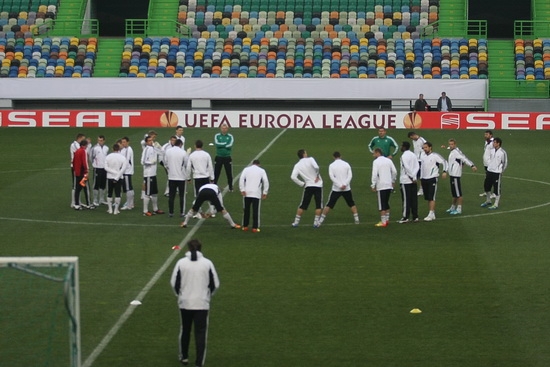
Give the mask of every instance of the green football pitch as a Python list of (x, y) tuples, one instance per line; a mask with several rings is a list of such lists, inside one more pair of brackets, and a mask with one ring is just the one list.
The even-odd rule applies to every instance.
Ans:
[[(501, 137), (510, 162), (502, 181), (503, 192), (499, 210), (489, 211), (480, 207), (484, 174), (465, 167), (463, 179), (464, 203), (462, 216), (446, 215), (451, 199), (448, 179), (440, 179), (435, 221), (400, 225), (401, 200), (398, 190), (391, 198), (391, 226), (377, 229), (376, 195), (369, 190), (372, 158), (366, 146), (376, 130), (322, 130), (232, 129), (236, 141), (233, 157), (235, 175), (258, 156), (270, 179), (271, 189), (261, 208), (261, 234), (231, 230), (221, 216), (202, 221), (192, 220), (188, 229), (179, 228), (180, 218), (164, 216), (142, 217), (139, 199), (135, 209), (115, 216), (106, 213), (105, 207), (78, 212), (70, 208), (69, 146), (79, 129), (0, 129), (0, 256), (79, 256), (80, 272), (82, 358), (84, 366), (178, 366), (179, 311), (168, 281), (173, 265), (185, 252), (171, 249), (195, 237), (203, 242), (203, 253), (215, 263), (222, 285), (212, 300), (206, 366), (301, 366), (512, 367), (550, 366), (550, 256), (547, 225), (550, 218), (550, 165), (547, 160), (550, 131), (495, 131), (495, 136)], [(355, 225), (348, 207), (340, 200), (321, 228), (313, 228), (313, 209), (306, 212), (298, 229), (291, 226), (302, 192), (289, 178), (299, 148), (305, 148), (321, 165), (325, 201), (331, 188), (327, 170), (336, 149), (353, 168), (352, 188), (362, 224)], [(466, 155), (482, 168), (483, 130), (427, 130), (420, 133), (437, 147), (454, 137)], [(11, 328), (0, 339), (25, 344), (30, 355), (36, 342), (23, 321), (45, 305), (31, 302), (25, 310), (0, 309), (0, 329)], [(98, 134), (105, 134), (108, 144), (125, 135), (131, 139), (137, 162), (142, 152), (139, 142), (146, 131), (139, 129), (81, 129), (94, 141)], [(186, 148), (200, 138), (213, 156), (213, 129), (185, 129)], [(238, 191), (224, 195), (225, 206), (238, 223), (242, 214), (242, 199)], [(0, 343), (0, 366), (20, 366), (24, 356), (8, 354)], [(35, 290), (12, 286), (1, 278), (3, 295), (18, 297)], [(138, 197), (143, 168), (138, 163), (134, 183)], [(406, 130), (388, 131), (399, 142), (408, 139)], [(158, 140), (166, 143), (173, 130), (161, 129)], [(420, 218), (427, 214), (427, 203), (420, 199)], [(51, 321), (46, 316), (36, 328), (49, 327)], [(159, 170), (159, 186), (163, 188), (167, 176)], [(160, 208), (167, 211), (167, 198), (160, 197)], [(142, 302), (141, 306), (129, 305), (135, 298)], [(438, 148), (434, 149), (446, 157), (449, 151)], [(188, 188), (188, 205), (192, 199), (192, 190)], [(227, 186), (223, 174), (219, 184)], [(410, 314), (414, 307), (423, 312)]]

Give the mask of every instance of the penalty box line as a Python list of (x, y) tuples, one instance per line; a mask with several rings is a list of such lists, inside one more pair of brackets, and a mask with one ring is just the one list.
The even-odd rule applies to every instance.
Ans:
[[(136, 306), (131, 305), (127, 307), (125, 311), (88, 357), (82, 365), (82, 367), (91, 367), (95, 361), (116, 335), (121, 328), (133, 313), (136, 307)], [(138, 294), (135, 299), (141, 302), (166, 271), (178, 255), (181, 250), (177, 250), (172, 252), (172, 253)], [(192, 237), (199, 229), (204, 221), (202, 218), (187, 234), (180, 243), (180, 248), (182, 248)], [(284, 128), (276, 137), (269, 142), (267, 146), (254, 157), (253, 160), (258, 159), (288, 130)], [(242, 171), (233, 180), (234, 185), (239, 179)], [(226, 188), (223, 193), (225, 194), (229, 189)]]

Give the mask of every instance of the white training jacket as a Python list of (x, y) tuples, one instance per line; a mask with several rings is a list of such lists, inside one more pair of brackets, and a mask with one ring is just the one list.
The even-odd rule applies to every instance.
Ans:
[(165, 151), (164, 161), (165, 167), (168, 172), (168, 179), (176, 181), (184, 181), (189, 179), (186, 168), (188, 157), (187, 153), (183, 150), (177, 147), (173, 147)]
[(107, 173), (107, 179), (112, 179), (116, 181), (120, 180), (123, 176), (126, 170), (128, 163), (125, 157), (119, 152), (114, 152), (106, 156), (105, 162), (105, 169)]
[(493, 154), (494, 149), (493, 142), (494, 138), (490, 138), (489, 140), (485, 140), (483, 158), (483, 163), (485, 167), (488, 167), (489, 162), (492, 152)]
[[(329, 176), (333, 184), (332, 187), (332, 191), (339, 192), (352, 190), (350, 184), (353, 176), (351, 166), (345, 161), (339, 158), (334, 160), (329, 166), (328, 170), (329, 172)], [(345, 185), (347, 187), (344, 189), (340, 188)]]
[(92, 163), (92, 167), (97, 168), (105, 168), (105, 161), (107, 154), (108, 156), (109, 149), (106, 145), (100, 146), (102, 145), (96, 144), (89, 152), (89, 156), (90, 160)]
[(412, 141), (413, 145), (413, 151), (419, 162), (424, 155), (425, 157), (425, 151), (424, 153), (423, 146), (425, 142), (426, 144), (426, 139), (423, 139), (425, 138), (419, 136), (419, 137), (416, 141), (414, 140)]
[[(322, 187), (323, 183), (322, 179), (319, 173), (319, 167), (317, 163), (313, 157), (304, 157), (299, 160), (295, 165), (291, 174), (291, 178), (298, 186), (303, 187)], [(316, 183), (315, 181), (316, 177), (320, 179)], [(300, 181), (299, 176), (301, 179)]]
[(196, 179), (201, 178), (210, 178), (210, 180), (214, 180), (214, 171), (212, 161), (210, 154), (203, 150), (194, 150), (189, 156), (186, 167), (189, 177), (191, 176)]
[(257, 165), (253, 165), (246, 167), (242, 172), (239, 181), (239, 188), (241, 192), (245, 192), (245, 197), (259, 198), (263, 195), (267, 195), (269, 188), (269, 181), (265, 170)]
[(373, 167), (371, 181), (371, 188), (374, 188), (378, 191), (382, 190), (393, 189), (393, 184), (397, 177), (397, 171), (391, 159), (383, 156), (378, 156), (373, 162)]
[(492, 153), (488, 164), (487, 171), (495, 173), (502, 173), (507, 167), (508, 163), (507, 154), (501, 147), (497, 149), (493, 149), (493, 153)]
[(414, 153), (409, 150), (405, 150), (402, 154), (400, 158), (400, 184), (412, 184), (416, 180), (419, 169), (419, 162), (417, 157)]
[(129, 175), (133, 175), (134, 173), (134, 153), (132, 147), (128, 146), (127, 148), (123, 148), (121, 149), (121, 153), (126, 159), (128, 163), (125, 171), (124, 174)]
[(432, 153), (426, 155), (422, 157), (421, 163), (421, 179), (427, 179), (439, 177), (439, 164), (443, 165), (443, 172), (447, 172), (448, 168), (448, 162), (440, 154), (432, 152)]
[(470, 160), (461, 152), (459, 148), (456, 147), (450, 151), (448, 161), (448, 172), (450, 176), (457, 177), (462, 177), (462, 168), (463, 164), (466, 164), (472, 168), (475, 164)]
[(178, 298), (178, 305), (180, 309), (193, 310), (209, 310), (211, 297), (220, 286), (220, 282), (214, 265), (209, 259), (205, 258), (201, 252), (196, 251), (197, 259), (194, 261), (191, 260), (191, 253), (189, 250), (176, 264), (173, 270), (170, 283), (175, 294)]
[(157, 165), (158, 155), (156, 149), (152, 146), (146, 146), (143, 151), (141, 159), (141, 163), (143, 166), (143, 177), (151, 177), (156, 176), (157, 172)]

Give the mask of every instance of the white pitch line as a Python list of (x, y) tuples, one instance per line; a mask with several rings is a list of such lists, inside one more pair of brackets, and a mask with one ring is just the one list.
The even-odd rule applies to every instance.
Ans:
[[(91, 367), (97, 358), (107, 346), (135, 310), (136, 306), (129, 305), (121, 316), (93, 351), (82, 365), (82, 367)], [(180, 250), (173, 251), (173, 252), (140, 292), (135, 299), (141, 302), (179, 254)], [(181, 249), (198, 230), (204, 221), (204, 219), (200, 219), (198, 223), (194, 226), (191, 229), (180, 243), (180, 247)], [(257, 159), (263, 155), (286, 131), (284, 128), (254, 159)], [(241, 173), (240, 173), (234, 178), (234, 182), (237, 181)]]

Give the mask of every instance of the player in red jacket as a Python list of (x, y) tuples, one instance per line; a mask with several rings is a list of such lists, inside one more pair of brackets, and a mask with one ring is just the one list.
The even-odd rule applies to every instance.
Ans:
[[(82, 208), (94, 209), (94, 205), (90, 205), (89, 197), (88, 178), (89, 165), (88, 167), (88, 157), (86, 148), (89, 142), (85, 139), (80, 142), (80, 148), (74, 153), (73, 164), (73, 170), (75, 178), (75, 203), (74, 210), (82, 210)], [(86, 205), (80, 205), (80, 194), (83, 188), (86, 202)]]

